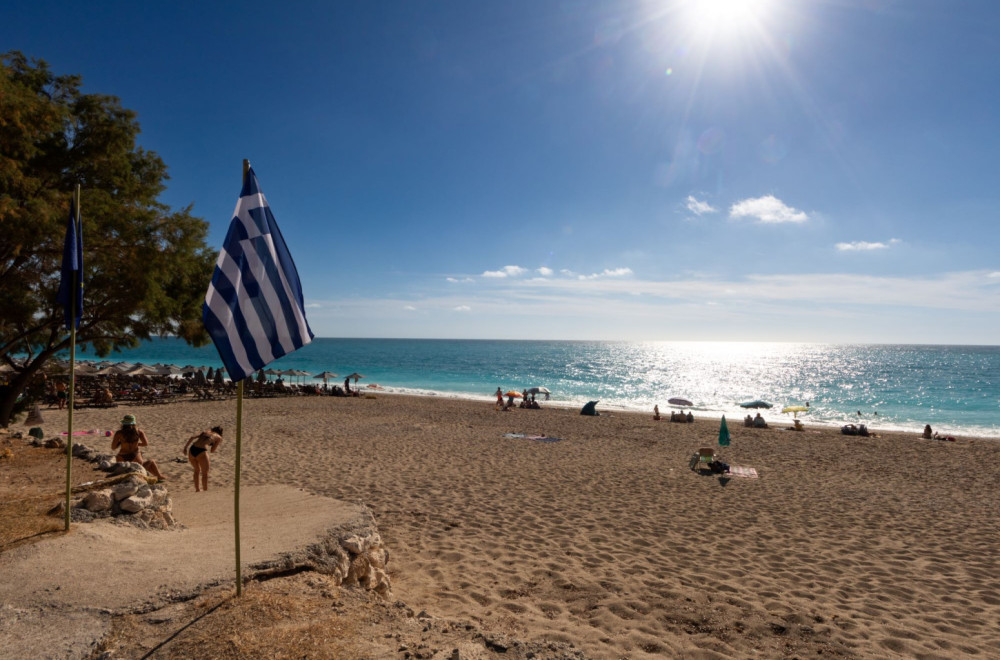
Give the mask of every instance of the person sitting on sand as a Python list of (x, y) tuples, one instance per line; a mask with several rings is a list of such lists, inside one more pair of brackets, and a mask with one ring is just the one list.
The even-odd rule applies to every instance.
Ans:
[(767, 428), (767, 424), (765, 420), (758, 411), (753, 421), (754, 428)]
[(688, 412), (686, 418), (686, 422), (689, 423), (693, 423), (694, 421), (694, 417), (690, 410)]
[(194, 469), (194, 483), (196, 492), (208, 489), (208, 475), (210, 464), (208, 452), (214, 453), (222, 441), (223, 428), (219, 425), (209, 430), (203, 431), (196, 435), (190, 437), (184, 447), (183, 451), (187, 456)]
[(654, 405), (654, 414), (653, 418), (656, 422), (660, 420), (660, 415), (658, 407), (658, 405)]
[(118, 449), (115, 462), (133, 462), (141, 464), (147, 471), (160, 481), (166, 481), (164, 477), (153, 460), (144, 461), (141, 452), (140, 447), (148, 446), (148, 440), (144, 432), (136, 428), (136, 417), (130, 414), (124, 417), (121, 422), (121, 429), (114, 434), (111, 447), (112, 451)]
[(753, 428), (754, 421), (752, 416), (748, 414), (744, 419), (744, 426), (749, 428)]
[(923, 439), (932, 439), (934, 436), (931, 425), (927, 424), (924, 428), (922, 436)]

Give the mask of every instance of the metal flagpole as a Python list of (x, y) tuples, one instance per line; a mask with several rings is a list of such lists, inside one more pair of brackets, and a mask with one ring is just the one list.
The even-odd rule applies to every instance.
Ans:
[[(244, 378), (237, 383), (237, 401), (236, 424), (234, 510), (235, 544), (236, 570), (236, 592), (239, 598), (242, 594), (242, 581), (240, 552), (241, 548), (240, 537), (240, 486), (241, 464), (242, 415), (244, 388)], [(244, 158), (243, 163), (241, 184), (245, 181), (250, 168), (250, 161)]]
[[(72, 455), (73, 439), (73, 423), (75, 380), (75, 351), (77, 300), (77, 290), (78, 284), (76, 271), (74, 271), (72, 277), (71, 301), (72, 309), (70, 360), (70, 379), (68, 397), (68, 429), (66, 449), (67, 460), (66, 469), (65, 516), (65, 531), (69, 532), (71, 521)], [(73, 201), (74, 209), (73, 223), (78, 237), (80, 230), (80, 184), (76, 184)], [(82, 269), (80, 269), (80, 277), (82, 277)]]

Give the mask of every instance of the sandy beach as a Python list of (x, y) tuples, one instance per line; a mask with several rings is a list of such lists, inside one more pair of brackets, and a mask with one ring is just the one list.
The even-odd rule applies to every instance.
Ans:
[[(691, 471), (688, 459), (701, 446), (717, 446), (718, 420), (679, 424), (631, 413), (608, 412), (589, 418), (567, 409), (495, 411), (492, 402), (380, 395), (376, 398), (291, 397), (245, 401), (242, 481), (249, 486), (285, 485), (370, 507), (389, 551), (393, 598), (419, 611), (530, 641), (569, 643), (589, 658), (709, 657), (997, 657), (1000, 653), (1000, 562), (996, 555), (1000, 443), (990, 439), (923, 440), (913, 435), (879, 433), (875, 438), (846, 437), (831, 429), (784, 430), (791, 420), (772, 414), (770, 429), (750, 429), (731, 419), (732, 445), (719, 451), (727, 464), (755, 468), (760, 478), (726, 478)], [(124, 412), (133, 412), (151, 440), (146, 457), (156, 459), (175, 493), (193, 491), (190, 465), (176, 461), (189, 434), (218, 423), (226, 427), (227, 441), (212, 458), (211, 489), (232, 489), (235, 405), (233, 400), (77, 412), (75, 428), (114, 429)], [(55, 411), (46, 414), (46, 436), (57, 433)], [(504, 436), (509, 433), (555, 437), (557, 442)], [(254, 561), (253, 548), (244, 550), (244, 561)]]

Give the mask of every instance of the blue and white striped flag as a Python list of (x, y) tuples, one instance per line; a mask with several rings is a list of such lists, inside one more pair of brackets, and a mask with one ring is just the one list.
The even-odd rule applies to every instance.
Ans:
[(242, 380), (273, 361), (310, 343), (313, 335), (305, 316), (302, 289), (294, 263), (252, 169), (245, 176), (242, 192), (203, 304), (203, 321), (219, 353), (231, 379), (235, 382)]

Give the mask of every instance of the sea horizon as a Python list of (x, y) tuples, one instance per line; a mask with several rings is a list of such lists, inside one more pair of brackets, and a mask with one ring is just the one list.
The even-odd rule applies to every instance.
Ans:
[[(670, 411), (669, 397), (682, 397), (694, 403), (689, 409), (698, 417), (741, 419), (747, 412), (737, 404), (760, 398), (775, 406), (761, 413), (776, 425), (791, 425), (792, 415), (779, 412), (783, 406), (811, 404), (802, 421), (829, 426), (857, 423), (887, 430), (920, 431), (926, 423), (946, 434), (1000, 438), (1000, 402), (996, 393), (1000, 375), (1000, 346), (943, 344), (839, 344), (792, 342), (463, 339), (431, 339), (316, 337), (311, 344), (269, 365), (275, 370), (300, 369), (314, 374), (330, 370), (342, 378), (351, 373), (363, 374), (357, 386), (378, 385), (383, 392), (491, 401), (497, 387), (518, 392), (533, 387), (547, 387), (552, 393), (548, 405), (575, 407), (597, 399), (600, 409), (651, 413), (656, 404), (664, 414)], [(136, 348), (102, 357), (78, 349), (78, 360), (220, 367), (221, 362), (212, 344), (192, 348), (180, 339), (167, 337), (143, 342)], [(293, 382), (322, 383), (316, 378), (292, 378)]]

